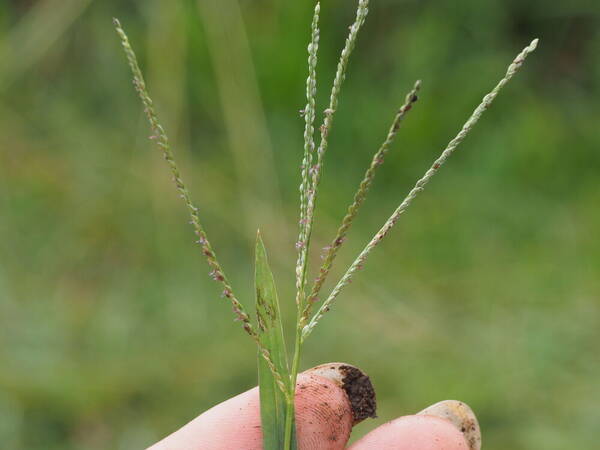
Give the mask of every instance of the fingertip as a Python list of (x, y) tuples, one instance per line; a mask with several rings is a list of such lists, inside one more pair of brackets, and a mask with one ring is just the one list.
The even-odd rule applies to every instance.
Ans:
[(296, 415), (298, 446), (300, 450), (336, 450), (345, 448), (352, 429), (353, 421), (351, 404), (346, 394), (334, 381), (312, 373), (299, 374), (296, 395)]
[(469, 446), (462, 433), (452, 423), (447, 420), (432, 416), (416, 416), (401, 417), (385, 424), (372, 431), (351, 446), (349, 450), (378, 450), (384, 448), (388, 450), (468, 450)]
[(476, 415), (468, 405), (463, 402), (455, 400), (444, 400), (432, 405), (418, 413), (418, 415), (426, 415), (438, 417), (449, 421), (458, 429), (462, 432), (469, 445), (470, 450), (481, 450), (481, 430)]
[(304, 373), (317, 375), (332, 381), (345, 392), (345, 396), (350, 402), (353, 421), (354, 425), (368, 418), (375, 418), (377, 406), (375, 390), (368, 375), (357, 367), (344, 363), (335, 362), (321, 365), (308, 370)]

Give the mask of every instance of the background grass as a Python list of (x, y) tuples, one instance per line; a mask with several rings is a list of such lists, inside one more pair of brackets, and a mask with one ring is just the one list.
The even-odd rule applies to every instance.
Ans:
[[(137, 49), (151, 89), (212, 240), (243, 302), (252, 305), (253, 239), (260, 225), (275, 271), (284, 310), (293, 321), (293, 275), (302, 123), (296, 111), (303, 106), (306, 51), (312, 3), (269, 0), (8, 1), (0, 2), (0, 442), (5, 449), (129, 449), (147, 446), (214, 404), (256, 384), (255, 351), (211, 281), (164, 163), (147, 138), (149, 133), (110, 19), (119, 16)], [(594, 448), (599, 421), (600, 230), (600, 7), (597, 2), (375, 0), (354, 54), (331, 137), (317, 213), (316, 248), (330, 239), (372, 154), (383, 139), (394, 112), (416, 78), (424, 80), (421, 99), (410, 114), (336, 265), (338, 275), (394, 208), (518, 52), (536, 36), (541, 45), (438, 177), (432, 182), (308, 341), (303, 367), (334, 360), (354, 363), (370, 373), (378, 392), (380, 418), (358, 426), (358, 434), (397, 415), (418, 410), (443, 398), (460, 398), (479, 413), (486, 449), (541, 449)], [(354, 13), (354, 1), (328, 0), (323, 3), (319, 86), (322, 109), (342, 43)]]

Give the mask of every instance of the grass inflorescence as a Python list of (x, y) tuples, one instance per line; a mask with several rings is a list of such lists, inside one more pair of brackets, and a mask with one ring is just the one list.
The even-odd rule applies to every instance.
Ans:
[(258, 234), (256, 250), (256, 323), (235, 294), (201, 223), (199, 210), (193, 203), (174, 158), (167, 134), (159, 121), (134, 52), (125, 33), (118, 20), (113, 20), (133, 75), (134, 86), (139, 95), (152, 131), (151, 139), (155, 141), (171, 171), (175, 185), (188, 210), (197, 241), (210, 268), (210, 276), (222, 286), (222, 296), (230, 302), (236, 319), (241, 322), (244, 330), (256, 343), (258, 350), (258, 367), (264, 449), (296, 449), (294, 406), (296, 384), (302, 350), (305, 341), (343, 289), (363, 266), (372, 251), (392, 229), (401, 216), (465, 138), (498, 94), (522, 65), (525, 59), (537, 46), (537, 39), (524, 49), (512, 62), (503, 78), (475, 109), (456, 136), (449, 143), (392, 214), (359, 254), (314, 313), (313, 306), (319, 303), (319, 295), (328, 277), (337, 254), (346, 239), (349, 230), (367, 196), (378, 169), (383, 163), (406, 115), (417, 101), (421, 82), (417, 81), (394, 116), (384, 141), (375, 153), (341, 222), (333, 239), (325, 249), (322, 265), (318, 269), (312, 287), (307, 291), (309, 253), (319, 184), (323, 173), (324, 159), (329, 143), (328, 139), (351, 55), (368, 12), (369, 0), (359, 0), (355, 20), (351, 26), (339, 59), (327, 106), (323, 112), (323, 121), (319, 129), (319, 145), (315, 140), (315, 122), (317, 115), (317, 57), (320, 37), (319, 28), (320, 3), (316, 4), (312, 21), (310, 41), (308, 47), (308, 74), (306, 84), (306, 107), (300, 112), (304, 119), (304, 149), (301, 166), (299, 229), (296, 245), (297, 257), (295, 272), (297, 318), (295, 328), (294, 351), (288, 359), (277, 293), (273, 276), (269, 267), (266, 251)]
[(123, 48), (133, 75), (133, 84), (144, 106), (144, 110), (153, 133), (149, 138), (155, 141), (171, 171), (175, 185), (186, 205), (197, 240), (203, 254), (211, 270), (210, 277), (222, 285), (222, 297), (227, 298), (231, 303), (236, 320), (241, 322), (244, 330), (257, 343), (260, 353), (271, 369), (281, 389), (285, 390), (283, 378), (276, 369), (268, 349), (261, 345), (256, 331), (245, 308), (237, 298), (222, 268), (202, 226), (199, 215), (199, 209), (193, 204), (174, 158), (168, 136), (159, 121), (155, 111), (154, 104), (148, 92), (144, 78), (138, 64), (136, 56), (131, 46), (128, 38), (119, 21), (115, 18), (113, 23), (122, 43)]

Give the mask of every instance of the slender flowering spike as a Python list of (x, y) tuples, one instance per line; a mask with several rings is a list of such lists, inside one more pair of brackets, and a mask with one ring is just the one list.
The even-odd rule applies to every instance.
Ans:
[[(320, 180), (323, 161), (323, 157), (326, 151), (328, 144), (327, 138), (333, 122), (333, 117), (338, 105), (339, 96), (342, 84), (345, 79), (348, 62), (355, 45), (358, 34), (366, 18), (368, 11), (369, 0), (359, 0), (357, 9), (355, 22), (349, 27), (349, 34), (347, 38), (339, 60), (330, 96), (330, 102), (328, 108), (324, 110), (324, 121), (320, 128), (321, 135), (321, 139), (317, 153), (317, 171), (313, 174), (312, 181), (312, 188), (315, 193)], [(315, 197), (314, 193), (309, 199), (308, 216), (312, 219)]]
[(356, 15), (355, 21), (351, 27), (339, 60), (330, 96), (330, 102), (328, 108), (324, 112), (324, 119), (323, 123), (320, 127), (320, 142), (317, 152), (317, 163), (310, 175), (310, 188), (306, 191), (307, 201), (304, 216), (308, 219), (304, 230), (303, 241), (307, 243), (299, 255), (298, 261), (297, 274), (301, 273), (297, 297), (301, 300), (296, 302), (300, 307), (303, 302), (304, 292), (304, 287), (306, 279), (306, 256), (308, 252), (312, 228), (317, 189), (320, 181), (323, 164), (323, 157), (326, 151), (328, 143), (328, 135), (333, 121), (333, 117), (338, 104), (338, 100), (341, 87), (346, 75), (346, 71), (350, 56), (354, 48), (358, 34), (363, 24), (368, 13), (369, 0), (359, 0)]
[(353, 275), (364, 263), (370, 253), (388, 233), (418, 194), (423, 191), (425, 186), (467, 135), (480, 118), (485, 110), (489, 107), (499, 92), (508, 82), (522, 65), (527, 56), (537, 48), (538, 39), (534, 39), (514, 60), (509, 66), (505, 75), (491, 92), (486, 95), (463, 126), (455, 138), (451, 140), (438, 158), (422, 178), (418, 180), (414, 187), (391, 216), (358, 256), (342, 277), (329, 296), (323, 303), (307, 325), (303, 327), (302, 334), (303, 341), (308, 336), (342, 290), (350, 282)]
[(351, 27), (339, 60), (330, 96), (330, 102), (328, 108), (324, 110), (324, 119), (323, 123), (320, 127), (321, 140), (317, 151), (317, 163), (311, 177), (311, 189), (308, 196), (308, 202), (306, 215), (308, 219), (307, 230), (307, 236), (310, 237), (313, 219), (317, 188), (320, 181), (323, 164), (323, 158), (328, 146), (328, 135), (332, 125), (334, 114), (337, 108), (341, 87), (346, 75), (346, 71), (350, 56), (354, 48), (358, 34), (366, 18), (368, 11), (369, 0), (359, 0), (355, 21)]
[[(215, 280), (219, 282), (224, 287), (222, 295), (230, 300), (237, 319), (242, 322), (243, 328), (257, 344), (269, 367), (274, 369), (273, 363), (270, 359), (269, 352), (261, 346), (257, 335), (243, 306), (236, 297), (224, 273), (208, 240), (199, 218), (198, 208), (193, 205), (188, 191), (184, 183), (173, 155), (167, 134), (159, 122), (158, 117), (155, 111), (153, 102), (148, 93), (144, 79), (138, 64), (136, 56), (129, 42), (128, 38), (117, 19), (113, 19), (113, 23), (119, 36), (130, 67), (133, 73), (134, 85), (140, 97), (155, 140), (170, 168), (176, 186), (188, 209), (194, 230), (210, 268)], [(281, 377), (278, 373), (274, 373), (275, 378), (282, 382)]]
[(322, 257), (324, 261), (318, 275), (308, 296), (308, 301), (302, 316), (303, 323), (306, 324), (310, 315), (312, 307), (316, 301), (312, 300), (317, 297), (329, 273), (334, 260), (345, 239), (347, 234), (360, 207), (364, 201), (371, 185), (374, 179), (376, 170), (382, 163), (400, 127), (401, 122), (417, 100), (417, 94), (420, 88), (421, 82), (418, 80), (411, 91), (407, 94), (404, 103), (397, 112), (391, 125), (385, 140), (373, 157), (370, 167), (367, 170), (354, 197), (353, 202), (348, 208), (347, 212), (331, 244), (324, 249), (326, 252)]
[(310, 186), (310, 174), (312, 170), (313, 153), (315, 149), (314, 136), (314, 121), (316, 113), (316, 93), (317, 89), (316, 70), (319, 41), (319, 30), (318, 26), (320, 9), (320, 3), (316, 3), (311, 29), (311, 41), (308, 47), (308, 61), (309, 71), (306, 86), (307, 105), (300, 113), (305, 119), (304, 142), (304, 154), (301, 169), (300, 202), (300, 224), (299, 237), (296, 246), (298, 253), (296, 268), (296, 302), (299, 313), (301, 309), (301, 303), (304, 296), (304, 290), (307, 252), (303, 243), (307, 237), (306, 233), (308, 221), (307, 216), (307, 204)]

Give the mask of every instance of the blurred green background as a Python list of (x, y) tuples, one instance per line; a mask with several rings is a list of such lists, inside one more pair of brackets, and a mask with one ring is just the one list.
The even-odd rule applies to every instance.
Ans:
[[(313, 2), (273, 0), (2, 0), (0, 8), (0, 447), (7, 449), (133, 449), (148, 446), (219, 401), (255, 385), (255, 351), (209, 276), (164, 163), (153, 146), (111, 19), (119, 16), (137, 51), (150, 88), (215, 248), (241, 299), (252, 307), (252, 248), (257, 227), (264, 233), (287, 316), (293, 321), (293, 268), (303, 124), (296, 111), (303, 107), (307, 41)], [(356, 364), (370, 374), (378, 392), (380, 418), (357, 426), (358, 435), (397, 415), (413, 412), (444, 398), (468, 401), (480, 417), (486, 449), (596, 449), (600, 419), (600, 237), (600, 5), (595, 1), (464, 0), (460, 1), (372, 0), (369, 16), (352, 59), (330, 141), (318, 205), (315, 250), (330, 240), (365, 168), (414, 79), (423, 79), (421, 98), (406, 121), (336, 264), (336, 277), (374, 233), (502, 74), (513, 57), (536, 36), (540, 46), (450, 161), (403, 218), (308, 341), (302, 367), (338, 360)], [(325, 105), (337, 58), (355, 11), (354, 0), (323, 1), (319, 79), (321, 111)]]

